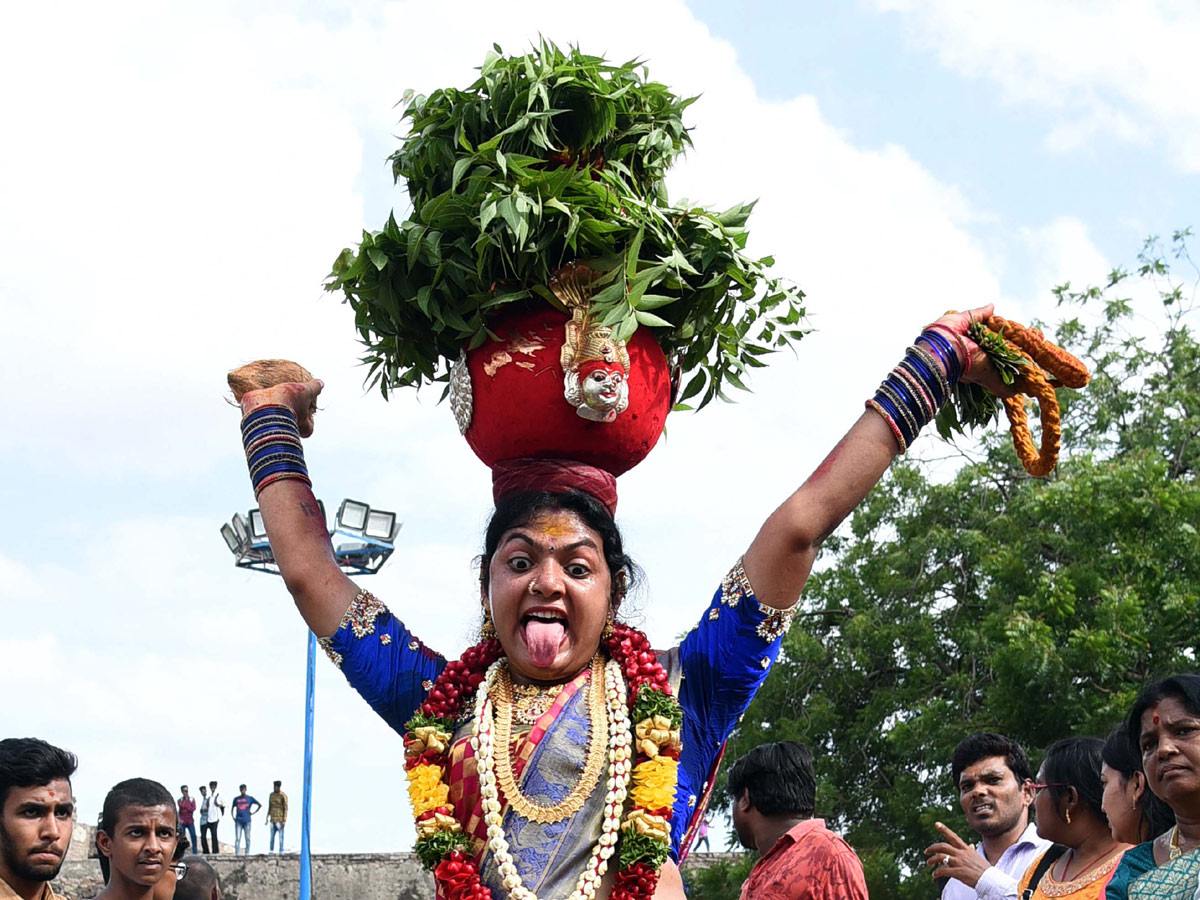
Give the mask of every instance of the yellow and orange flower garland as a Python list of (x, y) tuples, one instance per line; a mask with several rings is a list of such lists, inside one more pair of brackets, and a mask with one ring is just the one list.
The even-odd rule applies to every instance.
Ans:
[[(1025, 363), (1013, 385), (1019, 393), (1002, 401), (1008, 418), (1015, 450), (1026, 471), (1036, 477), (1044, 477), (1052, 471), (1058, 459), (1061, 437), (1061, 425), (1056, 387), (1082, 388), (1090, 381), (1090, 375), (1083, 363), (1066, 351), (1048, 341), (1038, 329), (1026, 327), (993, 315), (982, 324), (996, 334), (1024, 357)], [(1025, 395), (1035, 398), (1039, 404), (1042, 433), (1040, 449), (1034, 445), (1025, 408)]]
[[(669, 855), (672, 808), (678, 777), (682, 709), (672, 695), (667, 676), (642, 632), (617, 624), (603, 645), (611, 660), (605, 667), (604, 684), (591, 687), (605, 692), (610, 743), (610, 762), (604, 821), (599, 841), (569, 900), (592, 900), (614, 852), (619, 860), (610, 900), (649, 900), (654, 894), (660, 868)], [(447, 780), (450, 744), (460, 716), (474, 703), (472, 739), (477, 755), (488, 842), (511, 900), (538, 900), (522, 883), (510, 856), (501, 823), (499, 797), (491, 764), (491, 703), (487, 689), (479, 690), (498, 670), (503, 652), (498, 641), (492, 638), (468, 649), (459, 660), (447, 664), (418, 713), (405, 725), (406, 770), (418, 833), (415, 851), (426, 867), (433, 870), (440, 900), (492, 900), (482, 881), (472, 842), (452, 813)]]

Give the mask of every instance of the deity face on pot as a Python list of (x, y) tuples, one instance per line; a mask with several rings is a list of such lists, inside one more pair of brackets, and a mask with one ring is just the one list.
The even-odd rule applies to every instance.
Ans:
[(578, 415), (591, 421), (611, 422), (629, 406), (629, 389), (625, 371), (619, 364), (608, 364), (601, 362), (592, 362), (568, 371), (565, 382), (565, 397), (575, 407)]
[(494, 625), (507, 656), (514, 680), (529, 682), (560, 682), (571, 679), (588, 665), (597, 651), (610, 606), (612, 586), (601, 537), (574, 513), (560, 510), (539, 513), (530, 522), (505, 531), (490, 562), (488, 595), (483, 600), (491, 611)]

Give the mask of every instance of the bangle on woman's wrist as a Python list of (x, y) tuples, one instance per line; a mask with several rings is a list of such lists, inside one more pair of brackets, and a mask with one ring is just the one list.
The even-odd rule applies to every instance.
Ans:
[(297, 479), (311, 485), (304, 459), (301, 439), (295, 414), (288, 407), (274, 405), (261, 407), (247, 414), (242, 421), (241, 428), (249, 471), (256, 498), (266, 486), (280, 480)]
[(933, 419), (942, 405), (948, 400), (953, 386), (961, 378), (962, 370), (958, 356), (950, 342), (942, 334), (926, 329), (908, 350), (905, 356), (880, 385), (873, 398), (867, 401), (866, 406), (875, 411), (888, 423), (902, 454), (915, 440), (921, 429)]
[[(946, 342), (948, 351), (958, 363), (960, 371), (960, 377), (966, 375), (971, 369), (973, 361), (971, 350), (964, 335), (952, 330), (947, 326), (937, 323), (933, 323), (925, 328), (921, 337), (930, 340), (933, 335), (938, 335)], [(952, 337), (961, 349), (961, 356), (949, 342)]]
[(877, 412), (885, 421), (891, 429), (899, 447), (900, 453), (904, 453), (907, 448), (907, 443), (894, 417), (891, 416), (876, 399), (873, 398), (866, 401), (866, 406)]

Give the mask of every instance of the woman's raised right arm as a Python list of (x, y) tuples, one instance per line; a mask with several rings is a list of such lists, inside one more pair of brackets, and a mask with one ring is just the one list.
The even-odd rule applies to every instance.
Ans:
[[(350, 603), (359, 590), (337, 565), (324, 518), (308, 481), (294, 476), (266, 480), (256, 496), (274, 557), (285, 583), (306, 623), (318, 637), (328, 637), (336, 632)], [(240, 399), (244, 423), (254, 412), (264, 416), (270, 407), (283, 407), (294, 415), (300, 437), (312, 435), (315, 401), (323, 386), (321, 381), (314, 379), (306, 382), (289, 382), (246, 392)]]

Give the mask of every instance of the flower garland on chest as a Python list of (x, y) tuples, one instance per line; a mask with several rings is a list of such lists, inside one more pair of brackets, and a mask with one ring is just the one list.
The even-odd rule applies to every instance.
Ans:
[[(609, 900), (649, 900), (655, 892), (659, 871), (669, 855), (672, 808), (678, 776), (682, 710), (644, 633), (619, 623), (601, 643), (610, 660), (594, 663), (590, 691), (603, 693), (604, 718), (593, 715), (592, 729), (608, 725), (608, 776), (600, 837), (568, 900), (592, 900), (614, 854), (619, 862)], [(445, 668), (417, 713), (405, 724), (406, 773), (418, 831), (415, 851), (427, 869), (433, 870), (441, 900), (493, 900), (482, 880), (472, 841), (450, 806), (448, 777), (451, 743), (460, 719), (469, 712), (472, 722), (471, 745), (476, 755), (487, 841), (510, 900), (539, 900), (522, 884), (504, 835), (495, 753), (509, 754), (510, 747), (495, 745), (496, 705), (491, 694), (498, 693), (500, 705), (511, 705), (511, 685), (500, 641), (491, 638), (472, 647)], [(531, 802), (521, 797), (522, 806), (506, 795), (509, 805), (522, 815)], [(510, 722), (510, 708), (499, 710), (502, 723)], [(593, 710), (601, 705), (593, 692)]]

